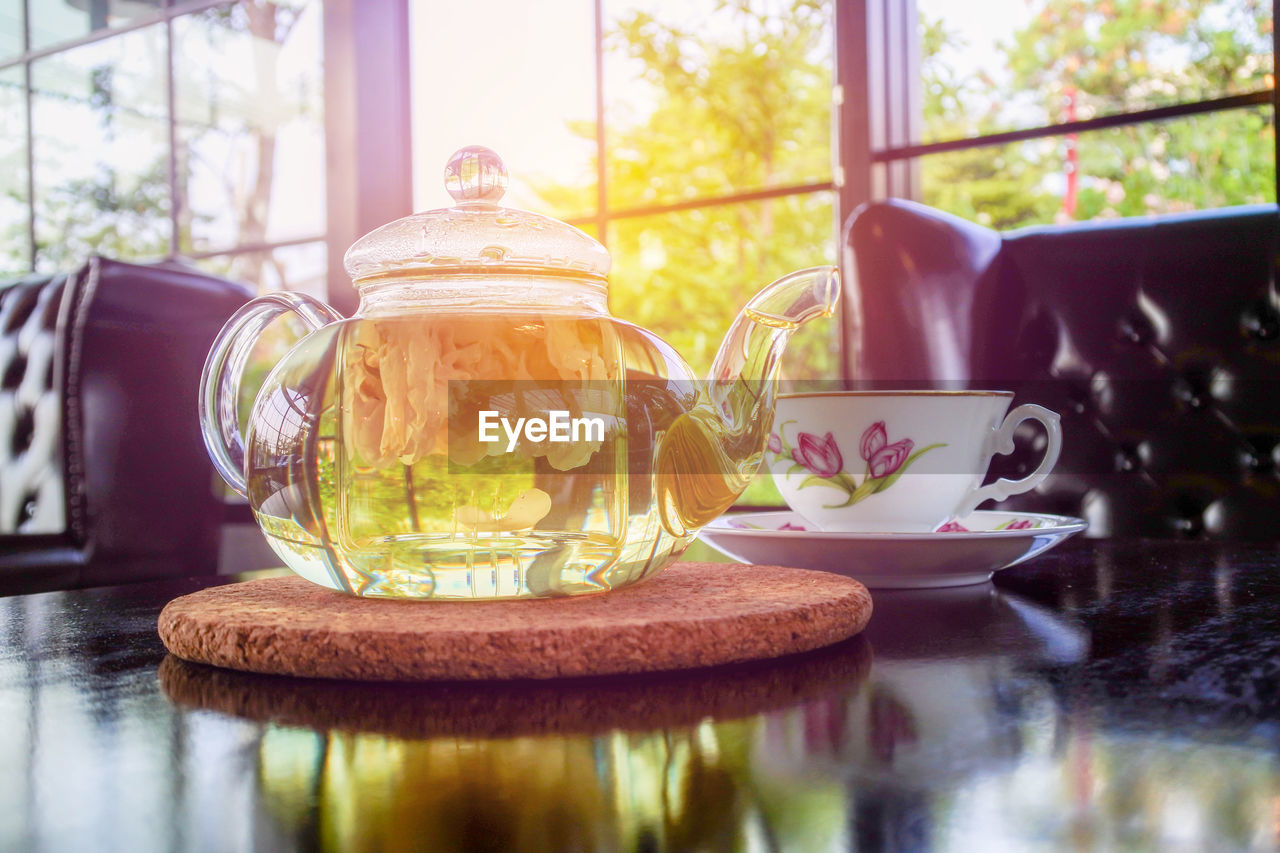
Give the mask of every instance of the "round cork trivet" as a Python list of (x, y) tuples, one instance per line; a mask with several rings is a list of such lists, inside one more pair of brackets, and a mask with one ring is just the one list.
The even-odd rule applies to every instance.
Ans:
[(172, 600), (159, 615), (159, 635), (171, 653), (188, 661), (265, 674), (382, 681), (538, 679), (685, 669), (764, 659), (819, 648), (861, 632), (871, 615), (871, 597), (863, 585), (847, 577), (808, 570), (723, 563), (679, 563), (644, 583), (602, 594), (562, 598), (503, 601), (429, 602), (360, 598), (332, 591), (295, 577), (276, 577), (210, 588)]

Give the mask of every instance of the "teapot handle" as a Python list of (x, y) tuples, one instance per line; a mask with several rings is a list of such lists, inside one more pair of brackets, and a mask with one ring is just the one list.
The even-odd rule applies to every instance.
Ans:
[(251, 300), (232, 315), (214, 340), (202, 373), (199, 418), (203, 438), (215, 468), (225, 481), (240, 495), (248, 497), (244, 469), (244, 441), (239, 428), (238, 415), (239, 390), (245, 366), (253, 346), (269, 323), (286, 312), (294, 312), (312, 332), (344, 318), (330, 307), (312, 297), (287, 291), (277, 291)]

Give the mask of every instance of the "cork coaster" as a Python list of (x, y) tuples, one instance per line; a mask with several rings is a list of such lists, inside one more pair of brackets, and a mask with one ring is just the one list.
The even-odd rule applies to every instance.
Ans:
[(864, 585), (844, 576), (799, 569), (719, 563), (679, 563), (646, 582), (603, 594), (567, 598), (480, 602), (424, 602), (359, 598), (328, 590), (297, 577), (277, 577), (209, 588), (171, 601), (160, 614), (158, 631), (168, 650), (184, 660), (263, 674), (384, 681), (539, 679), (686, 669), (764, 659), (819, 648), (861, 632), (871, 615), (871, 598)]

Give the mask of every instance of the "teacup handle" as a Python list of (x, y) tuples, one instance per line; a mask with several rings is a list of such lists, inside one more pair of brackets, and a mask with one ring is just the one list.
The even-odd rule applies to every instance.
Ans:
[(996, 454), (1007, 455), (1015, 450), (1013, 435), (1018, 426), (1026, 420), (1035, 420), (1041, 423), (1047, 432), (1048, 445), (1041, 462), (1034, 472), (1023, 478), (1016, 480), (1003, 478), (974, 490), (968, 497), (957, 514), (962, 517), (973, 511), (979, 504), (988, 499), (999, 501), (1011, 496), (1031, 490), (1046, 478), (1058, 461), (1062, 444), (1060, 415), (1039, 405), (1023, 404), (1009, 412), (1000, 427), (991, 436), (985, 458), (989, 461)]

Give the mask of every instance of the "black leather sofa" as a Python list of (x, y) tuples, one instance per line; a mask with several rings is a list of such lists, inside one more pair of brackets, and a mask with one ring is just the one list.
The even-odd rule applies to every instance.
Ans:
[(174, 263), (139, 265), (94, 258), (73, 273), (32, 277), (0, 284), (0, 594), (216, 572), (220, 529), (227, 511), (199, 432), (195, 406), (201, 370), (211, 341), (230, 314), (252, 296), (250, 289)]
[[(846, 224), (850, 370), (859, 383), (871, 387), (989, 387), (1015, 389), (1018, 402), (1038, 402), (1063, 415), (1064, 451), (1056, 471), (1037, 491), (1008, 500), (1001, 506), (1085, 516), (1093, 534), (1280, 540), (1280, 307), (1276, 271), (1280, 242), (1280, 214), (1274, 205), (1240, 207), (1186, 214), (1035, 228), (1002, 234), (912, 202), (893, 200), (863, 206)], [(1013, 457), (997, 458), (995, 474), (1020, 477), (1037, 460), (1040, 437), (1028, 426)]]

